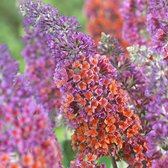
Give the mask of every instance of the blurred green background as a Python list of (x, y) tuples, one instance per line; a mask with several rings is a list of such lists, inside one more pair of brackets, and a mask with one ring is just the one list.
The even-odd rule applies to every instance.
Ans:
[[(22, 18), (17, 9), (15, 0), (0, 0), (0, 43), (2, 43), (7, 44), (13, 57), (14, 57), (19, 61), (20, 65), (20, 71), (23, 72), (24, 70), (25, 65), (22, 57), (21, 54), (23, 48), (22, 39), (23, 31), (24, 33), (22, 26)], [(83, 6), (84, 0), (42, 0), (45, 2), (53, 5), (59, 9), (60, 13), (61, 13), (68, 16), (76, 16), (76, 17), (80, 22), (82, 26), (83, 26), (81, 31), (85, 31), (86, 19), (83, 12)], [(63, 154), (64, 160), (63, 158), (63, 163), (65, 168), (68, 168), (70, 160), (74, 159), (74, 153), (71, 148), (71, 143), (70, 139), (72, 132), (67, 130), (61, 127), (56, 129), (56, 132), (58, 140), (62, 146)], [(111, 163), (109, 158), (104, 157), (99, 160), (100, 164), (101, 162), (106, 163), (107, 167), (107, 168), (111, 168)], [(122, 162), (117, 165), (121, 168), (125, 168), (125, 164)]]
[[(0, 0), (0, 43), (4, 43), (7, 44), (13, 56), (18, 60), (20, 64), (20, 69), (22, 73), (25, 65), (21, 56), (21, 53), (23, 46), (21, 38), (23, 34), (22, 23), (22, 18), (18, 11), (17, 7), (16, 6), (16, 1), (18, 0)], [(82, 32), (83, 30), (84, 32), (85, 22), (86, 24), (86, 19), (84, 16), (82, 7), (84, 2), (83, 0), (42, 0), (46, 3), (52, 4), (58, 8), (62, 14), (69, 16), (76, 16), (76, 17), (80, 22), (83, 26)]]

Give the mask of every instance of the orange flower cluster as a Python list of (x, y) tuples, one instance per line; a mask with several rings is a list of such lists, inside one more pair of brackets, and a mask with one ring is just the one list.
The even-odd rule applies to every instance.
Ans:
[[(129, 142), (124, 142), (123, 147), (123, 157), (126, 162), (130, 165), (134, 165), (135, 167), (136, 168), (143, 168), (144, 166), (149, 168), (152, 167), (152, 163), (150, 158), (146, 157), (145, 156), (145, 154), (148, 149), (147, 145), (145, 141), (144, 137), (143, 137), (139, 135), (138, 135), (134, 137), (132, 137), (132, 138), (127, 141)], [(146, 160), (144, 160), (145, 157)]]
[(101, 165), (101, 167), (99, 165), (98, 167), (95, 161), (97, 158), (97, 156), (96, 155), (88, 154), (87, 157), (87, 159), (84, 155), (78, 154), (76, 158), (76, 160), (71, 161), (70, 166), (70, 168), (107, 168), (105, 166), (103, 167), (104, 164)]
[[(56, 83), (58, 87), (64, 87), (65, 91), (65, 94), (61, 109), (69, 121), (75, 129), (74, 133), (72, 136), (72, 146), (74, 150), (78, 149), (81, 156), (85, 158), (89, 162), (95, 161), (95, 157), (114, 155), (112, 156), (119, 156), (119, 153), (124, 149), (131, 147), (133, 150), (131, 158), (134, 160), (130, 164), (135, 165), (141, 163), (141, 166), (136, 167), (140, 167), (148, 161), (145, 155), (146, 150), (145, 143), (141, 139), (135, 137), (141, 137), (139, 132), (141, 128), (140, 125), (140, 121), (138, 117), (127, 105), (127, 100), (126, 93), (122, 89), (119, 83), (116, 82), (115, 77), (115, 71), (112, 66), (108, 57), (97, 55), (88, 57), (80, 57), (79, 60), (74, 61), (67, 69), (65, 73), (66, 78), (58, 78)], [(131, 155), (125, 149), (124, 156)], [(130, 163), (129, 159), (126, 157), (124, 159)], [(141, 150), (137, 150), (137, 146), (141, 148)]]
[(122, 39), (122, 29), (123, 21), (120, 12), (120, 2), (115, 0), (86, 0), (84, 10), (85, 8), (86, 17), (87, 15), (88, 21), (87, 30), (90, 35), (94, 38), (97, 43), (99, 42), (101, 36), (101, 32), (105, 32), (104, 33), (113, 35), (116, 38), (121, 42), (123, 47), (127, 47), (127, 43)]

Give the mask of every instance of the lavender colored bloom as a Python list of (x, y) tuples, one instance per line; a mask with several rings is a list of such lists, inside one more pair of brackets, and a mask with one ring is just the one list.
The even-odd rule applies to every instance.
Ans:
[(143, 45), (141, 44), (146, 44), (151, 47), (156, 52), (163, 55), (167, 58), (168, 54), (168, 39), (167, 41), (168, 36), (167, 31), (168, 33), (168, 5), (166, 0), (149, 0), (151, 1), (143, 0), (137, 0), (139, 1), (131, 0), (127, 0), (123, 2), (122, 13), (124, 22), (123, 29), (123, 35), (124, 39), (128, 41), (131, 45), (136, 44)]
[[(153, 99), (150, 103), (146, 105), (146, 107), (148, 111), (147, 118), (150, 122), (149, 123), (149, 127), (151, 127), (152, 131), (148, 133), (149, 144), (151, 143), (152, 145), (154, 141), (154, 145), (151, 148), (153, 152), (152, 152), (149, 154), (154, 154), (156, 151), (160, 153), (160, 154), (164, 154), (163, 150), (164, 151), (167, 151), (168, 149), (167, 136), (168, 138), (168, 125), (167, 121), (168, 103), (168, 93), (167, 95), (168, 88), (167, 84), (168, 82), (168, 78), (166, 75), (167, 71), (168, 71), (165, 65), (166, 65), (164, 61), (161, 62), (160, 61), (158, 65), (157, 62), (154, 67), (152, 67), (154, 70), (150, 77), (152, 83), (148, 89), (149, 90), (148, 94), (153, 95)], [(155, 145), (155, 147), (156, 150), (154, 152), (153, 150)], [(151, 136), (151, 134), (152, 133), (155, 135)]]
[[(16, 74), (18, 70), (18, 63), (13, 59), (15, 58), (12, 58), (6, 45), (0, 44), (0, 85), (11, 85), (13, 83), (14, 77)], [(4, 83), (4, 79), (5, 81), (7, 83)]]
[(149, 0), (148, 7), (147, 24), (147, 28), (151, 36), (151, 44), (155, 52), (165, 55), (165, 57), (167, 57), (168, 47), (168, 4), (167, 0), (151, 0), (150, 2)]
[[(59, 75), (59, 68), (70, 66), (69, 65), (81, 56), (89, 57), (90, 53), (95, 53), (93, 40), (82, 32), (78, 32), (78, 22), (73, 18), (69, 18), (58, 13), (58, 10), (51, 6), (47, 6), (40, 2), (35, 3), (31, 1), (21, 3), (20, 7), (24, 16), (24, 20), (25, 30), (27, 34), (24, 39), (26, 46), (24, 50), (23, 54), (28, 65), (26, 70), (30, 80), (37, 93), (37, 97), (39, 97), (42, 99), (42, 103), (47, 105), (49, 107), (49, 111), (53, 111), (56, 104), (56, 96), (53, 90), (54, 88), (59, 92), (56, 88), (57, 88), (52, 81), (53, 75), (53, 71), (55, 68), (55, 74), (54, 79), (56, 82), (56, 76)], [(65, 90), (62, 90), (64, 94)]]
[[(0, 166), (7, 166), (7, 165), (11, 166), (15, 163), (17, 165), (22, 167), (25, 166), (31, 166), (35, 165), (39, 167), (43, 166), (48, 167), (54, 168), (56, 167), (61, 168), (61, 162), (60, 147), (57, 142), (51, 130), (47, 113), (44, 110), (40, 105), (37, 105), (31, 98), (27, 101), (25, 100), (20, 109), (15, 108), (11, 106), (10, 102), (1, 104), (1, 117), (0, 122), (1, 128), (0, 132), (1, 136), (0, 143)], [(8, 156), (8, 160), (5, 162), (3, 162), (3, 157), (4, 155)], [(25, 159), (29, 157), (29, 160)]]
[(25, 73), (27, 78), (29, 82), (34, 95), (37, 101), (42, 104), (49, 113), (50, 117), (54, 125), (54, 122), (55, 118), (59, 111), (61, 94), (55, 85), (53, 80), (53, 76), (55, 68), (55, 60), (51, 55), (49, 49), (46, 42), (48, 36), (43, 33), (41, 33), (37, 30), (33, 31), (27, 31), (26, 34), (23, 39), (25, 44), (25, 47), (22, 53), (25, 59), (26, 64), (26, 68)]
[(7, 167), (13, 166), (18, 167), (33, 166), (40, 167), (44, 166), (54, 168), (56, 167), (61, 168), (61, 162), (60, 147), (52, 131), (48, 115), (41, 105), (37, 104), (34, 98), (32, 90), (29, 85), (29, 83), (25, 75), (16, 75), (18, 67), (16, 62), (10, 55), (7, 50), (6, 46), (0, 46), (0, 62), (1, 68), (0, 91), (0, 142), (0, 166)]
[[(69, 60), (72, 59), (78, 58), (78, 55), (86, 55), (90, 53), (91, 51), (94, 52), (93, 50), (94, 44), (93, 40), (81, 32), (78, 32), (79, 24), (74, 17), (70, 18), (61, 15), (58, 11), (58, 10), (53, 7), (49, 5), (45, 5), (41, 2), (34, 2), (30, 1), (26, 2), (27, 1), (20, 3), (20, 5), (21, 11), (24, 17), (24, 23), (25, 27), (37, 29), (45, 34), (49, 37), (47, 41), (47, 43), (51, 51), (52, 56), (56, 59), (56, 63), (64, 64), (65, 59)], [(63, 62), (61, 61), (64, 60)]]
[(68, 62), (72, 62), (71, 63), (75, 60), (80, 58), (78, 57), (81, 55), (88, 57), (87, 56), (92, 53), (96, 53), (94, 49), (95, 49), (95, 45), (93, 40), (88, 36), (81, 32), (79, 32), (76, 30), (77, 31), (69, 32), (63, 36), (58, 36), (59, 40), (58, 41), (55, 37), (51, 37), (54, 38), (49, 42), (49, 46), (51, 50), (52, 55), (55, 57), (56, 63), (60, 64), (58, 65), (61, 66), (67, 64)]
[(43, 4), (41, 1), (35, 2), (34, 2), (30, 0), (24, 0), (19, 4), (20, 10), (25, 19), (24, 21), (25, 27), (29, 28), (28, 27), (30, 26), (37, 27), (43, 32), (48, 32), (56, 36), (60, 35), (61, 34), (67, 33), (70, 31), (77, 30), (75, 29), (79, 27), (79, 23), (74, 17), (70, 18), (66, 17), (68, 16), (62, 16), (55, 7), (48, 5)]
[(124, 40), (129, 42), (130, 45), (137, 44), (146, 44), (147, 40), (148, 42), (147, 36), (148, 38), (148, 34), (146, 30), (146, 19), (145, 14), (147, 13), (146, 9), (147, 5), (147, 0), (125, 0), (123, 3), (122, 10), (121, 10), (123, 18), (124, 23), (123, 24), (123, 36)]
[(145, 112), (146, 110), (144, 121), (145, 119), (146, 124), (144, 128), (145, 130), (146, 128), (148, 142), (149, 146), (148, 156), (151, 157), (156, 160), (154, 163), (166, 152), (167, 152), (168, 148), (167, 138), (168, 136), (168, 125), (167, 121), (168, 117), (167, 115), (168, 109), (168, 84), (167, 86), (168, 80), (168, 68), (166, 60), (164, 60), (157, 55), (153, 53), (150, 49), (144, 46), (140, 47), (136, 46), (134, 47), (130, 47), (129, 50), (131, 54), (130, 54), (135, 63), (138, 63), (140, 67), (142, 67), (145, 74), (148, 80), (148, 84), (146, 88), (145, 95), (146, 97), (150, 97), (150, 101), (147, 102), (144, 106)]
[(159, 160), (154, 160), (153, 163), (152, 168), (162, 168), (167, 167), (168, 163), (168, 153), (166, 153), (166, 154), (162, 156)]
[(12, 91), (10, 87), (13, 83), (15, 78), (15, 76), (18, 70), (18, 65), (16, 61), (12, 58), (6, 45), (1, 44), (0, 47), (0, 103), (7, 99), (7, 98), (6, 94), (7, 95), (12, 93)]

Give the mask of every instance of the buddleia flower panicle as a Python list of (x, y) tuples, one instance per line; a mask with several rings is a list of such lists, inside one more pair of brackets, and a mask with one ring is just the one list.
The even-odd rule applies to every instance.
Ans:
[(157, 55), (152, 50), (147, 47), (144, 46), (138, 47), (139, 46), (129, 47), (130, 55), (135, 62), (139, 63), (139, 66), (143, 67), (145, 75), (149, 80), (149, 82), (146, 89), (145, 95), (146, 97), (150, 97), (150, 101), (145, 104), (144, 107), (146, 112), (145, 113), (144, 119), (145, 123), (147, 123), (145, 127), (143, 128), (146, 130), (149, 149), (148, 152), (148, 156), (154, 159), (153, 164), (153, 166), (157, 165), (157, 161), (160, 164), (159, 158), (162, 156), (163, 158), (166, 156), (164, 156), (167, 151), (167, 146), (168, 146), (167, 142), (168, 130), (167, 119), (167, 115), (168, 107), (167, 109), (168, 101), (168, 96), (167, 92), (168, 88), (167, 85), (168, 81), (168, 77), (167, 73), (168, 71), (167, 66), (167, 62)]
[(167, 87), (168, 80), (167, 71), (168, 73), (167, 65), (166, 61), (156, 62), (154, 60), (153, 65), (151, 65), (152, 68), (148, 75), (152, 83), (149, 86), (147, 95), (148, 94), (153, 96), (153, 100), (148, 104), (147, 105), (148, 113), (145, 118), (149, 121), (149, 126), (151, 129), (147, 137), (148, 137), (150, 146), (149, 155), (153, 155), (154, 159), (157, 159), (160, 155), (164, 155), (165, 152), (167, 152), (168, 148), (167, 138), (168, 134), (168, 126), (167, 122), (168, 116), (167, 117), (168, 107), (168, 93), (167, 95), (168, 85)]
[[(12, 58), (6, 45), (2, 44), (0, 44), (0, 61), (1, 59), (0, 66), (0, 70), (1, 68), (0, 75), (0, 84), (2, 88), (3, 84), (5, 85), (5, 84), (10, 86), (14, 82), (14, 78), (18, 70), (19, 69), (18, 64), (14, 59), (15, 58)], [(7, 82), (5, 83), (4, 84), (4, 79)]]
[[(147, 149), (146, 150), (145, 144), (145, 140), (140, 139), (135, 137), (139, 135), (139, 131), (141, 130), (139, 118), (134, 114), (133, 110), (129, 109), (127, 105), (127, 99), (125, 93), (122, 89), (120, 84), (115, 80), (115, 70), (112, 65), (111, 65), (107, 56), (102, 56), (97, 54), (97, 55), (86, 57), (80, 56), (79, 60), (74, 61), (74, 63), (64, 68), (58, 69), (54, 79), (57, 86), (64, 92), (64, 96), (62, 104), (62, 111), (67, 119), (71, 127), (75, 128), (74, 134), (72, 136), (72, 146), (74, 150), (78, 149), (79, 156), (87, 159), (87, 164), (93, 160), (97, 160), (101, 156), (109, 156), (110, 154), (118, 156), (119, 151), (125, 149), (129, 146), (131, 146), (130, 149), (135, 148), (131, 145), (135, 142), (135, 146), (140, 145), (142, 149), (140, 152), (145, 153)], [(130, 164), (138, 164), (143, 165), (138, 162), (141, 162), (137, 156), (131, 156), (133, 157), (124, 159)], [(143, 153), (143, 161), (146, 162), (147, 160), (146, 156)], [(124, 150), (125, 153), (128, 150)], [(73, 165), (76, 162), (72, 162)]]
[(138, 114), (139, 116), (144, 111), (144, 107), (143, 109), (144, 104), (150, 100), (150, 97), (145, 96), (145, 92), (147, 89), (148, 84), (148, 80), (146, 76), (145, 77), (144, 69), (140, 66), (137, 65), (137, 62), (135, 63), (134, 59), (128, 58), (130, 57), (130, 50), (129, 50), (131, 47), (128, 48), (129, 53), (126, 57), (125, 54), (122, 48), (119, 43), (115, 38), (110, 36), (111, 35), (102, 34), (102, 37), (98, 47), (100, 53), (108, 55), (111, 63), (116, 69), (117, 75), (116, 79), (120, 82), (122, 83), (122, 88), (128, 92), (128, 94), (131, 99), (131, 104), (133, 103), (135, 109), (139, 111)]
[[(28, 83), (27, 82), (25, 75), (16, 75), (17, 73), (16, 69), (18, 69), (13, 58), (11, 58), (6, 47), (2, 46), (3, 50), (2, 51), (0, 59), (0, 65), (3, 65), (1, 70), (2, 74), (1, 81), (2, 87), (0, 87), (0, 128), (1, 126), (0, 133), (1, 136), (0, 141), (0, 167), (20, 168), (23, 167), (40, 167), (44, 168), (53, 167), (61, 167), (61, 160), (60, 147), (58, 143), (51, 130), (48, 115), (41, 105), (36, 103), (35, 101)], [(1, 64), (4, 63), (4, 58), (10, 60), (5, 68), (6, 64)], [(13, 82), (9, 85), (8, 81), (12, 80), (13, 78)], [(7, 75), (6, 72), (10, 72), (11, 70), (11, 74)], [(4, 86), (7, 86), (7, 89), (5, 90)]]
[(154, 161), (153, 168), (159, 168), (164, 166), (165, 167), (166, 167), (168, 163), (168, 159), (166, 158), (168, 158), (168, 154), (167, 153), (158, 160)]
[(9, 103), (6, 105), (1, 105), (1, 118), (0, 122), (1, 128), (0, 153), (0, 166), (5, 166), (13, 167), (20, 168), (24, 166), (35, 167), (40, 167), (44, 168), (51, 167), (62, 167), (61, 164), (60, 146), (52, 133), (49, 127), (49, 122), (47, 114), (42, 108), (31, 100), (29, 102), (25, 102), (19, 110), (12, 107)]
[[(60, 102), (61, 94), (52, 80), (53, 78), (54, 70), (56, 65), (60, 67), (70, 64), (73, 60), (78, 59), (79, 54), (87, 55), (89, 53), (94, 53), (95, 46), (93, 40), (84, 34), (85, 33), (78, 32), (78, 21), (74, 18), (70, 18), (63, 16), (59, 14), (58, 10), (51, 6), (46, 7), (42, 2), (37, 2), (27, 1), (20, 4), (21, 9), (24, 16), (25, 30), (26, 34), (23, 40), (26, 46), (23, 51), (23, 55), (27, 64), (26, 73), (31, 84), (33, 90), (36, 90), (36, 94), (37, 100), (44, 104), (45, 108), (46, 106), (50, 112), (51, 118), (52, 118), (59, 113)], [(41, 10), (45, 8), (47, 10)], [(52, 16), (49, 19), (48, 16)], [(33, 12), (31, 13), (31, 9)], [(26, 19), (32, 20), (30, 21)]]
[[(61, 107), (60, 110), (66, 119), (69, 126), (74, 129), (74, 133), (72, 136), (72, 146), (74, 150), (78, 150), (77, 160), (71, 163), (73, 165), (83, 160), (78, 158), (78, 157), (86, 159), (83, 164), (93, 164), (91, 162), (95, 160), (95, 165), (100, 156), (118, 156), (121, 151), (124, 153), (123, 158), (131, 165), (136, 165), (140, 167), (143, 165), (148, 165), (151, 164), (145, 154), (147, 150), (145, 139), (140, 134), (141, 130), (140, 121), (138, 117), (133, 110), (128, 107), (128, 101), (126, 92), (123, 90), (120, 82), (116, 81), (117, 75), (116, 69), (110, 62), (109, 56), (101, 55), (97, 53), (94, 43), (90, 37), (78, 31), (78, 27), (75, 21), (61, 15), (58, 12), (55, 8), (48, 6), (46, 8), (44, 4), (31, 2), (21, 4), (21, 8), (23, 9), (25, 16), (31, 18), (27, 22), (25, 18), (26, 25), (33, 30), (39, 29), (37, 30), (47, 36), (46, 44), (47, 43), (52, 56), (55, 60), (55, 67), (56, 65), (54, 76), (55, 85), (60, 91), (62, 95)], [(131, 151), (134, 155), (128, 156), (128, 155), (127, 151)], [(73, 23), (68, 26), (70, 21)], [(50, 13), (54, 12), (54, 16)], [(65, 22), (60, 22), (61, 19)], [(48, 8), (51, 10), (44, 10)]]
[(94, 41), (83, 33), (78, 31), (79, 26), (79, 22), (77, 21), (75, 17), (70, 18), (66, 16), (61, 15), (56, 8), (53, 7), (49, 5), (46, 5), (41, 2), (26, 1), (21, 3), (20, 2), (21, 13), (23, 14), (24, 18), (25, 28), (35, 29), (38, 28), (40, 32), (42, 32), (48, 36), (48, 40), (46, 41), (50, 49), (51, 56), (52, 55), (55, 59), (56, 63), (63, 64), (66, 59), (70, 60), (69, 58), (73, 59), (80, 54), (86, 54), (86, 55), (90, 52), (94, 52), (93, 47), (95, 47)]
[(56, 8), (48, 4), (48, 5), (45, 4), (41, 1), (33, 2), (35, 1), (29, 0), (23, 0), (18, 3), (18, 5), (20, 9), (21, 14), (24, 16), (25, 20), (24, 19), (25, 27), (25, 28), (30, 26), (33, 27), (38, 27), (41, 31), (45, 32), (44, 31), (57, 35), (58, 35), (59, 32), (66, 33), (68, 33), (68, 31), (72, 31), (79, 27), (79, 23), (74, 17), (70, 18), (66, 16), (62, 16)]
[(146, 7), (147, 9), (148, 1), (146, 0), (138, 0), (140, 1), (132, 0), (125, 0), (127, 1), (123, 1), (122, 5), (121, 12), (123, 19), (123, 39), (129, 43), (129, 45), (138, 44), (143, 45), (141, 44), (146, 44), (148, 41), (148, 33), (146, 30), (146, 16), (147, 12)]
[(155, 51), (160, 54), (164, 55), (165, 59), (166, 58), (168, 57), (168, 18), (168, 4), (166, 0), (151, 0), (150, 2), (149, 0), (148, 7), (147, 24), (147, 28), (151, 37), (151, 45), (154, 50)]
[(161, 54), (163, 58), (167, 59), (168, 53), (168, 48), (167, 41), (168, 33), (167, 35), (168, 29), (168, 22), (167, 18), (168, 14), (168, 8), (167, 1), (165, 0), (153, 0), (149, 1), (145, 0), (136, 1), (132, 0), (128, 0), (123, 2), (122, 13), (124, 23), (123, 26), (123, 36), (125, 40), (129, 42), (130, 45), (136, 44), (143, 45), (143, 44), (147, 45), (152, 48), (155, 53)]
[(59, 114), (60, 103), (61, 95), (59, 91), (55, 85), (54, 84), (53, 80), (53, 76), (55, 68), (55, 59), (51, 56), (49, 48), (46, 42), (48, 38), (47, 37), (44, 33), (40, 33), (38, 29), (33, 30), (35, 31), (28, 30), (27, 29), (26, 34), (23, 39), (25, 46), (25, 47), (22, 53), (26, 63), (25, 74), (35, 97), (38, 102), (42, 104), (48, 112), (50, 117), (54, 124), (56, 118)]
[(98, 43), (98, 40), (99, 42), (101, 36), (101, 32), (102, 32), (113, 35), (116, 38), (121, 42), (123, 47), (127, 47), (127, 43), (122, 39), (122, 31), (123, 21), (121, 16), (120, 9), (121, 4), (119, 1), (109, 0), (104, 0), (106, 1), (100, 0), (91, 0), (86, 0), (84, 6), (84, 10), (88, 20), (87, 29), (88, 32), (94, 40)]
[[(10, 55), (6, 45), (0, 45), (0, 137), (0, 167), (21, 168), (21, 167), (62, 168), (61, 162), (62, 158), (60, 153), (61, 149), (53, 132), (53, 124), (57, 115), (60, 114), (64, 117), (68, 127), (74, 130), (72, 137), (72, 147), (77, 153), (76, 157), (71, 163), (70, 168), (105, 168), (105, 164), (99, 164), (98, 159), (103, 156), (113, 157), (117, 161), (122, 159), (128, 163), (129, 167), (134, 167), (138, 168), (147, 167), (156, 167), (166, 166), (167, 160), (168, 142), (168, 126), (167, 122), (168, 118), (168, 95), (167, 91), (168, 75), (168, 34), (168, 14), (167, 9), (168, 5), (166, 0), (141, 0), (137, 1), (133, 0), (126, 0), (121, 3), (123, 8), (119, 11), (120, 3), (107, 0), (86, 1), (84, 9), (89, 21), (88, 30), (93, 39), (80, 31), (80, 24), (74, 17), (70, 18), (66, 16), (61, 15), (57, 9), (40, 1), (36, 2), (29, 0), (20, 0), (19, 5), (22, 14), (25, 33), (23, 40), (25, 47), (22, 53), (26, 63), (26, 68), (23, 75), (18, 74), (18, 64)], [(124, 52), (127, 42), (132, 46), (127, 48), (128, 54)], [(101, 40), (99, 41), (101, 31), (103, 31)], [(112, 34), (114, 37), (104, 34), (106, 33)]]

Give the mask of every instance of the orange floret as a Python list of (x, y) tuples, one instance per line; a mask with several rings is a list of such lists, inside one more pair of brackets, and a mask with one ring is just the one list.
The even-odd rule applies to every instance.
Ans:
[(90, 69), (90, 64), (86, 61), (85, 60), (82, 64), (82, 69), (86, 70)]

